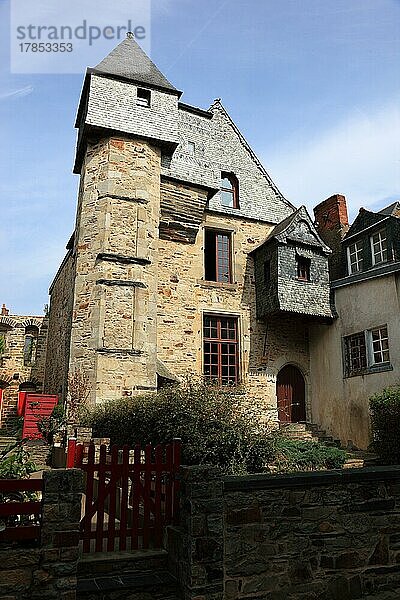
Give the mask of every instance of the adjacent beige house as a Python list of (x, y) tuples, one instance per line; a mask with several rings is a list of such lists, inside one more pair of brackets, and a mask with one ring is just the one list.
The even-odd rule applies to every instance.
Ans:
[(368, 410), (368, 398), (391, 384), (400, 386), (400, 204), (396, 203), (376, 213), (362, 209), (349, 230), (344, 197), (338, 196), (335, 203), (325, 202), (316, 208), (319, 232), (324, 239), (337, 239), (331, 245), (336, 246), (335, 279), (331, 282), (332, 298), (337, 316), (329, 327), (313, 326), (311, 333), (310, 344), (313, 391), (312, 414), (314, 419), (345, 444), (350, 441), (359, 447), (366, 448), (370, 441), (370, 426)]

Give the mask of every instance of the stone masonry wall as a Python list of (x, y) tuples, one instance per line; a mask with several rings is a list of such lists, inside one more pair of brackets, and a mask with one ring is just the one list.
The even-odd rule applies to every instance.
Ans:
[(147, 142), (119, 137), (108, 137), (89, 144), (82, 173), (75, 240), (76, 266), (75, 292), (73, 310), (69, 370), (80, 367), (87, 373), (92, 384), (92, 401), (102, 401), (131, 395), (138, 390), (156, 389), (156, 289), (158, 230), (160, 205), (160, 150)]
[(79, 530), (79, 524), (81, 513), (81, 499), (83, 487), (82, 471), (74, 469), (60, 469), (43, 472), (43, 515), (41, 540), (37, 547), (29, 547), (22, 545), (8, 545), (4, 543), (0, 544), (0, 600), (52, 599), (59, 600), (76, 600), (76, 595)]
[(279, 475), (260, 475), (220, 478), (205, 467), (190, 467), (182, 469), (181, 526), (170, 528), (168, 539), (171, 568), (180, 581), (184, 600), (348, 600), (362, 598), (369, 600), (394, 600), (400, 597), (400, 467), (372, 467), (364, 469)]
[[(288, 362), (298, 365), (307, 379), (309, 370), (307, 324), (291, 316), (274, 317), (261, 321), (256, 319), (256, 303), (253, 260), (247, 253), (266, 237), (272, 226), (240, 218), (229, 217), (206, 213), (194, 244), (185, 244), (171, 240), (159, 239), (158, 291), (158, 356), (178, 378), (190, 373), (201, 374), (203, 370), (202, 337), (202, 321), (204, 313), (237, 316), (239, 320), (241, 379), (254, 403), (258, 403), (263, 407), (276, 407), (276, 375), (281, 367)], [(217, 228), (231, 233), (233, 249), (233, 284), (204, 281), (204, 231), (206, 227)]]
[(71, 253), (69, 252), (62, 265), (58, 273), (50, 290), (51, 300), (49, 318), (48, 349), (46, 360), (44, 392), (51, 394), (59, 394), (60, 401), (64, 402), (67, 394), (67, 378), (70, 348), (72, 313), (74, 290), (75, 260)]

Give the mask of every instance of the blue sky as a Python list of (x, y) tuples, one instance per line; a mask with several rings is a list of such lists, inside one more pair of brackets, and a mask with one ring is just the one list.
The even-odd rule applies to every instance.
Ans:
[[(286, 197), (296, 205), (305, 204), (310, 208), (333, 193), (345, 193), (352, 218), (361, 206), (379, 209), (400, 196), (400, 0), (201, 0), (154, 0), (152, 4), (151, 35), (151, 57), (171, 81), (184, 92), (183, 101), (207, 108), (214, 98), (219, 97)], [(11, 75), (9, 65), (8, 0), (0, 0), (0, 124), (2, 135), (0, 163), (0, 303), (5, 302), (16, 314), (41, 314), (50, 283), (64, 254), (66, 243), (73, 229), (78, 179), (72, 172), (75, 141), (74, 119), (82, 82), (82, 75)]]

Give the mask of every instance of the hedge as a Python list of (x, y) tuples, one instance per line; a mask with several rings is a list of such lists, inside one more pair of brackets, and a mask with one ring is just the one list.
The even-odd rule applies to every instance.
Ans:
[(370, 409), (372, 436), (372, 448), (382, 459), (386, 464), (400, 464), (400, 387), (394, 387), (390, 388), (385, 388), (382, 392), (371, 397), (369, 405)]

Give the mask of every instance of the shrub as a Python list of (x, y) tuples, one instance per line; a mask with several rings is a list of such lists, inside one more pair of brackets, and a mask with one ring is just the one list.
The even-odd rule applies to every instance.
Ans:
[(112, 443), (133, 445), (135, 443), (166, 443), (177, 437), (182, 439), (182, 462), (187, 465), (202, 464), (219, 465), (225, 473), (236, 473), (260, 471), (263, 467), (274, 456), (274, 440), (267, 425), (260, 425), (260, 415), (243, 406), (242, 396), (233, 389), (226, 389), (210, 385), (198, 380), (164, 388), (160, 392), (117, 401), (99, 406), (87, 414), (86, 423), (93, 427), (94, 435), (100, 437), (110, 437)]
[(246, 407), (237, 391), (212, 386), (199, 380), (165, 388), (158, 393), (120, 400), (98, 406), (86, 415), (86, 423), (92, 427), (94, 435), (100, 437), (110, 437), (112, 443), (121, 445), (169, 443), (175, 437), (182, 438), (182, 462), (187, 465), (204, 464), (218, 465), (225, 473), (239, 474), (269, 471), (271, 466), (280, 471), (309, 470), (342, 467), (345, 460), (345, 451), (315, 443), (294, 441), (283, 438), (275, 428), (260, 424), (260, 414)]
[(30, 455), (25, 449), (22, 442), (18, 441), (7, 446), (0, 454), (0, 479), (19, 479), (28, 477), (33, 472), (36, 470), (36, 466), (30, 459)]
[(377, 394), (370, 398), (370, 411), (372, 434), (372, 448), (387, 464), (400, 464), (400, 458), (400, 387), (385, 388), (380, 394)]
[(327, 446), (322, 443), (317, 443), (279, 438), (276, 445), (276, 455), (274, 463), (278, 471), (305, 471), (327, 469), (337, 469), (342, 468), (346, 458), (346, 452), (339, 448)]
[(47, 443), (51, 445), (53, 443), (54, 437), (57, 433), (61, 432), (65, 428), (66, 422), (63, 406), (61, 404), (57, 404), (54, 408), (50, 416), (46, 417), (41, 417), (38, 419), (37, 426), (39, 431), (43, 436)]

